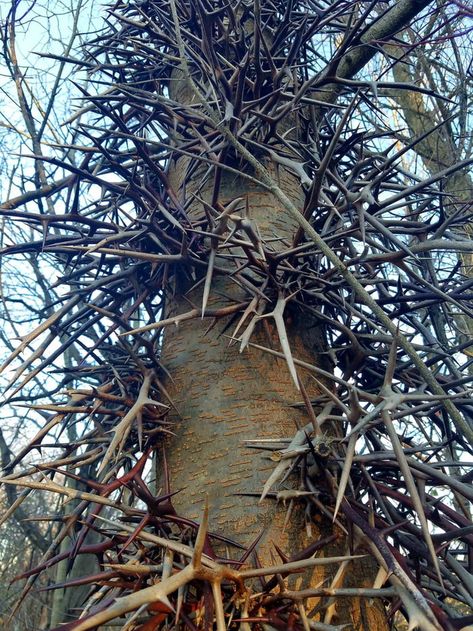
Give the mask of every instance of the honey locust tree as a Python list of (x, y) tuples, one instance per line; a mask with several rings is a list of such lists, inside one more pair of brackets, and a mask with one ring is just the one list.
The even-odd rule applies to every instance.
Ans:
[[(5, 393), (10, 406), (25, 405), (44, 422), (5, 464), (4, 485), (60, 495), (70, 502), (45, 518), (57, 524), (49, 547), (20, 579), (26, 579), (18, 608), (47, 571), (52, 591), (68, 593), (89, 586), (79, 610), (55, 611), (50, 627), (79, 631), (117, 625), (124, 629), (389, 629), (400, 611), (412, 628), (453, 630), (468, 626), (472, 616), (473, 586), (469, 564), (472, 544), (470, 454), (473, 435), (469, 359), (453, 328), (456, 316), (472, 317), (470, 283), (457, 260), (473, 248), (460, 229), (469, 221), (468, 204), (444, 186), (470, 163), (456, 160), (429, 174), (411, 160), (432, 129), (402, 140), (391, 112), (392, 99), (403, 93), (445, 101), (431, 86), (398, 79), (393, 68), (376, 75), (376, 62), (408, 29), (413, 40), (402, 58), (390, 55), (394, 67), (416, 52), (416, 37), (427, 25), (452, 23), (447, 44), (452, 45), (463, 26), (461, 5), (424, 1), (376, 2), (228, 2), (141, 0), (107, 6), (105, 24), (78, 55), (49, 53), (46, 57), (86, 73), (87, 79), (73, 84), (82, 101), (64, 123), (71, 137), (54, 144), (34, 135), (45, 112), (23, 87), (27, 77), (15, 60), (12, 37), (21, 21), (16, 2), (5, 20), (4, 50), (32, 142), (34, 173), (31, 183), (0, 206), (8, 241), (2, 251), (5, 260), (41, 262), (40, 282), (51, 292), (35, 328), (22, 336), (2, 367), (11, 374)], [(99, 563), (77, 577), (78, 560), (86, 557)], [(5, 309), (14, 300), (13, 286), (4, 300)]]

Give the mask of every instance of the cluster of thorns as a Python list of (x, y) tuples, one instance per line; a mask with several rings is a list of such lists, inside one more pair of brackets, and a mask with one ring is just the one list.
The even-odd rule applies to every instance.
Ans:
[[(449, 599), (473, 606), (472, 558), (473, 526), (466, 504), (472, 501), (471, 475), (453, 469), (459, 449), (471, 452), (471, 359), (462, 353), (471, 342), (445, 340), (445, 327), (455, 326), (455, 316), (471, 317), (471, 282), (458, 265), (435, 269), (432, 253), (471, 251), (459, 230), (468, 210), (438, 193), (437, 182), (454, 170), (420, 181), (399, 167), (400, 160), (416, 143), (395, 152), (386, 130), (357, 131), (355, 111), (378, 112), (371, 84), (342, 76), (344, 57), (365, 22), (345, 20), (355, 6), (348, 1), (322, 11), (317, 2), (273, 4), (178, 2), (118, 2), (110, 11), (111, 29), (95, 41), (82, 65), (110, 87), (97, 94), (83, 93), (86, 104), (70, 119), (85, 142), (63, 148), (82, 152), (82, 161), (72, 164), (61, 158), (43, 158), (52, 167), (69, 173), (39, 195), (60, 195), (66, 212), (51, 214), (19, 210), (25, 196), (2, 206), (2, 214), (39, 232), (38, 239), (8, 247), (4, 254), (35, 253), (55, 257), (63, 266), (61, 306), (21, 342), (3, 366), (13, 365), (29, 349), (35, 349), (13, 372), (9, 402), (19, 405), (32, 397), (27, 389), (74, 343), (85, 350), (82, 364), (66, 368), (58, 390), (66, 393), (67, 402), (27, 404), (47, 419), (43, 428), (8, 464), (2, 483), (64, 495), (73, 505), (40, 563), (20, 577), (27, 579), (20, 603), (43, 571), (80, 554), (95, 554), (103, 567), (100, 573), (54, 585), (53, 589), (89, 584), (96, 587), (79, 619), (59, 629), (84, 631), (131, 613), (122, 629), (208, 628), (227, 629), (332, 629), (337, 597), (383, 598), (423, 629), (455, 629)], [(289, 559), (275, 547), (281, 562), (259, 568), (256, 541), (234, 561), (215, 554), (214, 546), (236, 548), (236, 544), (209, 532), (207, 508), (199, 525), (174, 512), (170, 483), (156, 495), (148, 489), (145, 472), (164, 435), (175, 430), (166, 418), (171, 402), (159, 358), (163, 329), (186, 319), (238, 319), (229, 339), (247, 347), (260, 320), (274, 319), (281, 350), (252, 346), (283, 358), (299, 390), (298, 369), (311, 371), (322, 393), (309, 406), (308, 424), (290, 437), (248, 443), (251, 447), (279, 452), (278, 462), (262, 490), (262, 497), (286, 502), (304, 502), (308, 525), (316, 509), (382, 564), (384, 575), (370, 588), (345, 588), (324, 584), (304, 591), (290, 588), (290, 577), (321, 564), (334, 564), (342, 574), (357, 555), (334, 557), (322, 555), (334, 538), (322, 539)], [(275, 250), (247, 219), (240, 198), (223, 207), (218, 198), (223, 173), (241, 174), (270, 191), (299, 225), (292, 241)], [(291, 308), (315, 318), (325, 326), (332, 372), (294, 358), (284, 323)], [(175, 266), (194, 280), (203, 279), (202, 302), (176, 317), (164, 319), (161, 300)], [(196, 195), (182, 203), (169, 182), (169, 166), (178, 159), (187, 159), (186, 180), (205, 170), (203, 180), (212, 192), (211, 203)], [(246, 291), (247, 300), (218, 310), (207, 307), (214, 277), (227, 274)], [(300, 213), (264, 169), (268, 159), (298, 178), (307, 202)], [(85, 427), (82, 437), (63, 445), (58, 434), (53, 447), (62, 453), (37, 465), (25, 465), (34, 449), (48, 449), (45, 438), (77, 422)], [(324, 72), (317, 72), (318, 59), (327, 51), (312, 44), (327, 31), (343, 34), (349, 21), (354, 28)], [(194, 105), (173, 101), (169, 84), (185, 77)], [(280, 121), (297, 113), (298, 141), (280, 131)], [(322, 502), (309, 464), (320, 464), (326, 496)], [(336, 440), (323, 441), (325, 422), (344, 429)], [(302, 481), (296, 491), (285, 490), (283, 481), (293, 473)], [(73, 548), (58, 555), (58, 546), (75, 530)], [(193, 223), (189, 210), (199, 202), (204, 217)], [(380, 81), (375, 88), (380, 92), (402, 86)], [(95, 479), (72, 474), (89, 468)], [(318, 620), (307, 609), (314, 598)], [(100, 536), (99, 543), (88, 543), (90, 533)], [(245, 36), (245, 20), (254, 26)], [(387, 576), (392, 586), (379, 587)]]

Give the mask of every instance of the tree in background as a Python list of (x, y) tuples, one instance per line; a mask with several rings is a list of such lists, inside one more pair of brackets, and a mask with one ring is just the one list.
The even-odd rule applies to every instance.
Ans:
[[(471, 281), (457, 261), (473, 247), (462, 231), (469, 220), (469, 202), (447, 184), (465, 173), (471, 159), (445, 161), (439, 150), (432, 172), (411, 168), (416, 151), (422, 156), (442, 122), (414, 127), (409, 99), (452, 107), (452, 96), (439, 93), (436, 85), (399, 74), (422, 55), (416, 43), (447, 29), (451, 51), (462, 44), (465, 9), (457, 3), (401, 2), (208, 3), (171, 1), (117, 3), (109, 8), (105, 28), (88, 41), (83, 57), (72, 56), (72, 43), (60, 54), (47, 54), (61, 66), (86, 70), (87, 81), (75, 85), (84, 102), (69, 117), (60, 143), (45, 142), (54, 97), (45, 109), (33, 96), (15, 50), (15, 31), (27, 18), (14, 3), (3, 28), (4, 54), (33, 150), (35, 168), (19, 192), (3, 203), (5, 260), (28, 261), (42, 292), (43, 305), (33, 317), (27, 300), (11, 315), (15, 282), (4, 299), (5, 315), (21, 337), (2, 367), (11, 373), (6, 389), (10, 406), (27, 405), (40, 427), (4, 461), (4, 485), (64, 495), (70, 504), (42, 519), (56, 525), (46, 551), (20, 578), (27, 579), (18, 607), (46, 570), (59, 568), (49, 588), (57, 593), (49, 626), (80, 631), (117, 623), (124, 629), (388, 629), (399, 610), (414, 629), (458, 629), (470, 624), (473, 590), (469, 564), (472, 539), (470, 471), (467, 460), (473, 438), (468, 346), (455, 330), (459, 318), (471, 319)], [(392, 121), (394, 99), (403, 108), (413, 136), (405, 138)], [(25, 335), (18, 317), (41, 320)], [(468, 104), (462, 101), (460, 126), (468, 123)], [(9, 492), (11, 512), (23, 504)], [(9, 263), (12, 280), (20, 268)], [(77, 596), (67, 603), (62, 590)]]

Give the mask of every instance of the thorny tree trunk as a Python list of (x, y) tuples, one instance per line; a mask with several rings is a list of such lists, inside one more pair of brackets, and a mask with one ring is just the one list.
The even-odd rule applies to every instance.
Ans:
[[(306, 602), (306, 594), (285, 592), (276, 569), (262, 591), (254, 576), (267, 570), (229, 572), (220, 558), (243, 556), (228, 540), (250, 549), (257, 542), (258, 561), (266, 566), (308, 551), (324, 557), (369, 551), (389, 572), (393, 589), (381, 591), (396, 608), (400, 598), (411, 629), (461, 628), (441, 594), (472, 604), (467, 562), (471, 555), (471, 519), (451, 505), (456, 492), (471, 501), (471, 473), (445, 474), (453, 442), (467, 450), (471, 431), (470, 393), (453, 365), (450, 345), (416, 343), (428, 329), (438, 334), (430, 302), (466, 309), (466, 297), (450, 304), (448, 292), (465, 288), (454, 273), (440, 295), (434, 286), (419, 276), (420, 253), (469, 247), (468, 243), (436, 238), (448, 227), (434, 180), (423, 182), (394, 165), (404, 153), (382, 154), (387, 130), (354, 130), (353, 123), (365, 110), (378, 111), (363, 82), (353, 78), (380, 48), (429, 4), (428, 0), (399, 0), (371, 24), (367, 19), (377, 2), (360, 15), (358, 3), (341, 3), (348, 19), (339, 16), (339, 2), (308, 16), (304, 6), (282, 5), (268, 4), (269, 22), (257, 0), (247, 13), (258, 17), (260, 39), (273, 24), (277, 46), (262, 51), (240, 14), (243, 4), (218, 6), (212, 17), (201, 3), (152, 2), (118, 3), (115, 24), (91, 56), (101, 89), (107, 72), (110, 89), (90, 97), (94, 148), (73, 173), (67, 214), (53, 217), (14, 210), (52, 191), (41, 189), (9, 201), (0, 209), (16, 222), (27, 221), (43, 229), (57, 224), (60, 234), (9, 246), (7, 253), (36, 252), (76, 258), (60, 283), (73, 297), (25, 338), (4, 364), (5, 369), (49, 328), (41, 368), (32, 370), (39, 352), (33, 349), (15, 375), (55, 367), (55, 341), (65, 336), (91, 351), (94, 364), (81, 362), (64, 376), (79, 375), (81, 410), (62, 404), (52, 406), (67, 429), (83, 422), (92, 430), (46, 467), (56, 474), (95, 461), (100, 481), (88, 480), (83, 507), (109, 507), (82, 526), (81, 533), (98, 528), (103, 539), (96, 550), (106, 575), (83, 577), (98, 587), (102, 601), (96, 614), (97, 593), (86, 603), (82, 618), (66, 628), (86, 631), (130, 613), (126, 626), (180, 628), (190, 615), (199, 625), (224, 629), (246, 608), (258, 628), (275, 617), (274, 628), (326, 628), (319, 623), (359, 629), (385, 629), (387, 625), (381, 601), (355, 600), (334, 588), (324, 601)], [(282, 454), (248, 450), (247, 439), (288, 439), (306, 425), (312, 436), (301, 460), (286, 454), (294, 469), (261, 503), (258, 497)], [(175, 434), (165, 446), (176, 517), (159, 489), (154, 497), (146, 486), (147, 461), (169, 427), (158, 361), (168, 372), (164, 382), (171, 399)], [(330, 588), (355, 586), (367, 598), (381, 593), (362, 588), (383, 585), (387, 575), (369, 564), (346, 561), (306, 580)], [(2, 482), (78, 498), (71, 486), (63, 487), (35, 471)], [(343, 43), (331, 62), (306, 57), (305, 48), (317, 34), (323, 51), (328, 35)], [(213, 323), (198, 318), (218, 243), (208, 308), (230, 309)], [(164, 317), (172, 319), (192, 309), (193, 321), (167, 327), (162, 341), (162, 290), (165, 294)], [(101, 184), (100, 198), (84, 209), (78, 202), (84, 185)], [(323, 449), (341, 427), (350, 433), (351, 448), (334, 440), (327, 459)], [(211, 509), (210, 530), (229, 539), (207, 538), (203, 507), (207, 495)], [(302, 487), (304, 495), (287, 521), (283, 499), (294, 497)], [(330, 370), (329, 357), (345, 370), (321, 383), (319, 369)], [(29, 593), (44, 564), (31, 570), (21, 599)], [(31, 451), (41, 447), (42, 433), (19, 458), (24, 466)], [(289, 345), (296, 360), (299, 382), (291, 380)], [(179, 515), (200, 521), (198, 534), (179, 519)], [(304, 587), (303, 578), (290, 567), (291, 586)], [(383, 82), (369, 82), (368, 90), (383, 96)], [(177, 74), (186, 71), (193, 104)], [(294, 255), (294, 233), (308, 237)], [(219, 68), (229, 49), (238, 61)], [(253, 342), (242, 355), (234, 339)], [(338, 521), (328, 519), (336, 493)], [(150, 323), (130, 331), (130, 317), (138, 324), (149, 317)], [(426, 239), (405, 250), (413, 234)], [(286, 67), (289, 32), (293, 57)], [(316, 423), (308, 399), (317, 400)], [(32, 377), (28, 374), (17, 388), (25, 388)], [(284, 305), (284, 321), (274, 319)], [(209, 539), (219, 560), (212, 561)], [(304, 607), (313, 609), (307, 624)], [(446, 178), (456, 167), (438, 174)]]
[[(259, 502), (261, 492), (275, 465), (274, 459), (250, 449), (244, 442), (250, 439), (292, 438), (296, 430), (311, 422), (301, 392), (296, 388), (284, 359), (251, 346), (241, 353), (231, 337), (238, 321), (228, 316), (210, 324), (208, 319), (185, 321), (167, 328), (164, 337), (162, 363), (171, 376), (165, 384), (176, 409), (171, 417), (176, 424), (176, 437), (168, 442), (166, 453), (172, 491), (181, 490), (172, 500), (179, 515), (200, 520), (207, 497), (210, 509), (210, 530), (248, 547), (261, 535), (257, 548), (258, 560), (265, 566), (280, 562), (274, 543), (290, 558), (319, 539), (335, 535), (327, 554), (342, 555), (352, 553), (346, 534), (323, 514), (325, 477), (315, 466), (306, 475), (312, 476), (315, 509), (311, 517), (295, 504), (290, 519), (286, 519), (288, 506), (273, 495)], [(240, 197), (237, 213), (247, 218), (265, 241), (271, 241), (275, 251), (292, 242), (298, 227), (278, 205), (272, 194), (244, 178), (227, 173), (222, 176), (218, 200), (223, 207)], [(323, 345), (322, 324), (285, 310), (286, 329), (294, 358), (327, 370), (332, 369)], [(320, 619), (327, 622), (352, 623), (352, 629), (387, 629), (384, 608), (380, 602), (368, 607), (366, 599), (353, 599), (329, 605)], [(310, 580), (312, 586), (323, 583), (337, 587), (372, 587), (376, 571), (371, 561), (363, 560), (342, 565), (336, 577), (331, 576), (329, 567), (316, 568)], [(202, 304), (203, 282), (188, 281), (178, 273), (169, 282), (166, 317), (174, 317)], [(205, 183), (205, 167), (187, 177), (188, 158), (180, 158), (170, 173), (171, 184), (183, 200), (194, 196), (211, 203), (213, 181)], [(227, 276), (214, 274), (208, 309), (219, 309), (246, 300), (245, 291)], [(303, 207), (303, 193), (297, 178), (282, 167), (268, 161), (266, 166), (287, 196), (299, 207)], [(251, 342), (280, 352), (280, 343), (272, 320), (264, 318), (257, 325)], [(310, 399), (320, 392), (313, 372), (297, 367), (298, 375)], [(190, 210), (190, 217), (197, 222), (204, 214), (203, 204), (197, 200)], [(284, 489), (295, 490), (302, 487), (296, 471), (285, 482)], [(329, 440), (337, 430), (327, 423), (323, 428)], [(186, 91), (178, 89), (175, 98), (181, 102), (186, 98)], [(228, 549), (216, 551), (228, 555)]]

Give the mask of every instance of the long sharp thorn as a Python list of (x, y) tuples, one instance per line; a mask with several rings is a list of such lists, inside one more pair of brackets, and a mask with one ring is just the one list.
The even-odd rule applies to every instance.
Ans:
[(341, 502), (344, 496), (345, 491), (348, 481), (354, 454), (355, 452), (355, 445), (359, 435), (353, 434), (350, 439), (347, 448), (342, 472), (339, 484), (336, 501), (335, 508), (333, 516), (333, 521), (335, 521), (337, 515), (340, 507)]
[(205, 543), (205, 539), (207, 534), (208, 528), (208, 516), (209, 512), (208, 501), (208, 497), (206, 497), (204, 510), (200, 526), (199, 527), (196, 539), (193, 556), (192, 557), (191, 563), (194, 569), (198, 569), (201, 567), (201, 563), (202, 555)]
[(211, 285), (214, 265), (216, 254), (216, 247), (212, 247), (209, 255), (208, 264), (205, 281), (203, 293), (202, 306), (202, 311), (201, 316), (203, 320), (205, 312), (207, 305), (210, 292)]

